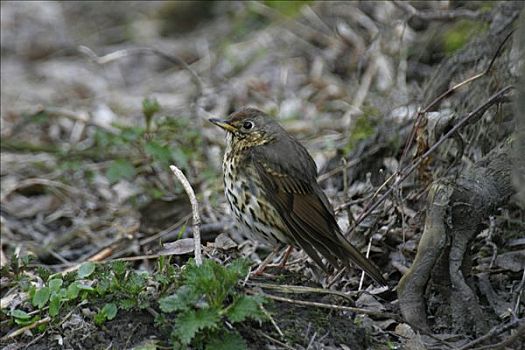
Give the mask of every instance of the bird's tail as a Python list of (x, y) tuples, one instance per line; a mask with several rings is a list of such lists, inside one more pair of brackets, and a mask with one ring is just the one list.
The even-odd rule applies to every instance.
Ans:
[(387, 286), (387, 281), (383, 277), (378, 267), (374, 264), (368, 259), (364, 256), (342, 236), (342, 233), (339, 237), (341, 241), (342, 245), (344, 249), (344, 256), (338, 257), (346, 263), (352, 262), (367, 273), (371, 277), (376, 281), (381, 284)]

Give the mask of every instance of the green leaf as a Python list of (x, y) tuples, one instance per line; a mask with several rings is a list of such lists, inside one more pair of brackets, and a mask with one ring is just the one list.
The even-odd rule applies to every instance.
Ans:
[(68, 293), (66, 288), (61, 288), (59, 291), (55, 292), (56, 294), (60, 296), (61, 300), (69, 300), (68, 295)]
[(104, 307), (95, 315), (94, 320), (95, 324), (100, 325), (102, 325), (106, 320), (110, 320), (114, 319), (117, 313), (118, 309), (115, 303), (108, 303), (104, 305)]
[(11, 312), (11, 316), (17, 319), (24, 320), (29, 320), (31, 317), (31, 315), (22, 310), (16, 309)]
[(135, 306), (136, 306), (137, 303), (135, 299), (127, 298), (119, 301), (119, 305), (121, 309), (128, 310), (129, 310)]
[(111, 270), (118, 276), (122, 276), (126, 273), (128, 265), (125, 261), (115, 261), (111, 263)]
[(126, 127), (121, 130), (120, 137), (123, 142), (119, 142), (122, 144), (126, 144), (134, 142), (143, 137), (144, 131), (144, 129), (140, 127)]
[(70, 300), (76, 299), (78, 297), (80, 289), (79, 287), (79, 283), (75, 281), (68, 286), (67, 291), (67, 298)]
[(152, 118), (154, 114), (160, 111), (160, 105), (157, 100), (157, 99), (153, 98), (151, 99), (145, 98), (143, 101), (142, 106), (142, 110), (145, 117), (148, 120)]
[(45, 281), (46, 279), (47, 281), (51, 274), (51, 273), (48, 269), (40, 266), (38, 267), (37, 268), (37, 274), (41, 279)]
[(81, 265), (78, 270), (77, 275), (79, 279), (83, 279), (90, 276), (95, 270), (96, 266), (95, 263), (91, 262), (86, 262)]
[(32, 324), (37, 321), (40, 320), (40, 316), (39, 315), (35, 315), (35, 316), (29, 319), (23, 319), (15, 318), (15, 322), (17, 325), (24, 326)]
[(250, 263), (245, 259), (236, 259), (231, 262), (227, 267), (227, 269), (235, 278), (236, 279), (244, 278), (247, 274), (249, 270)]
[(47, 329), (48, 325), (47, 323), (45, 323), (38, 325), (36, 328), (36, 330), (38, 333), (42, 333)]
[(217, 327), (220, 320), (219, 312), (213, 308), (204, 308), (206, 309), (190, 310), (179, 315), (176, 320), (176, 326), (175, 333), (183, 344), (189, 344), (196, 334), (201, 330), (207, 328), (212, 329)]
[(112, 162), (112, 163), (109, 167), (106, 172), (106, 176), (109, 182), (113, 184), (117, 182), (122, 179), (126, 179), (131, 180), (136, 176), (136, 171), (134, 165), (129, 161), (125, 159), (120, 159)]
[(240, 322), (248, 318), (259, 320), (264, 319), (264, 313), (261, 311), (260, 306), (263, 302), (261, 297), (255, 296), (249, 296), (243, 295), (235, 300), (231, 307), (228, 309), (227, 314), (228, 319), (232, 322)]
[(204, 260), (202, 266), (197, 266), (192, 258), (184, 269), (182, 275), (184, 282), (194, 290), (197, 295), (205, 294), (207, 303), (217, 308), (222, 307), (224, 301), (234, 290), (234, 288), (242, 277), (248, 272), (248, 265), (246, 261), (241, 260), (232, 262), (228, 267), (226, 267), (213, 260), (209, 259)]
[(154, 141), (149, 141), (145, 146), (145, 152), (149, 155), (156, 161), (160, 162), (161, 164), (168, 165), (172, 163), (172, 159), (171, 150), (167, 146), (163, 146), (158, 143)]
[(177, 235), (177, 239), (182, 239), (184, 234), (186, 231), (186, 224), (183, 224), (179, 230), (178, 234)]
[(92, 287), (91, 286), (80, 283), (78, 283), (78, 287), (80, 291), (94, 291), (96, 290)]
[(39, 308), (43, 308), (45, 306), (49, 299), (50, 295), (50, 291), (49, 287), (42, 287), (36, 291), (32, 299), (32, 305)]
[(240, 335), (236, 333), (227, 332), (225, 333), (221, 333), (220, 336), (213, 337), (206, 345), (206, 350), (243, 350), (247, 349), (247, 345), (244, 339)]
[(60, 310), (61, 304), (61, 298), (59, 294), (53, 293), (50, 298), (49, 311), (49, 315), (52, 317), (54, 317), (58, 315)]
[(107, 319), (110, 320), (114, 319), (117, 313), (118, 309), (115, 303), (106, 303), (102, 310), (106, 315)]
[(94, 323), (99, 326), (103, 324), (104, 323), (106, 319), (106, 315), (104, 313), (100, 312), (98, 312), (94, 317)]
[(64, 280), (55, 278), (56, 279), (51, 279), (48, 283), (49, 287), (52, 292), (58, 292), (63, 283), (63, 281)]
[(161, 310), (166, 313), (183, 310), (189, 309), (197, 300), (198, 296), (193, 289), (186, 285), (184, 285), (179, 288), (175, 294), (165, 297), (159, 300), (159, 305)]
[(221, 269), (225, 269), (216, 262), (209, 259), (204, 260), (201, 266), (197, 266), (194, 260), (190, 259), (189, 263), (186, 265), (186, 269), (183, 272), (183, 277), (187, 285), (191, 287), (199, 294), (208, 294), (213, 293), (220, 289), (223, 282), (221, 274)]

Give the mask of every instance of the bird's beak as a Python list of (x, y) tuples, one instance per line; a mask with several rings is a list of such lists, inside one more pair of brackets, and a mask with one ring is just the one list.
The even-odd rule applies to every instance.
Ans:
[(237, 128), (232, 125), (228, 122), (227, 121), (213, 118), (212, 117), (209, 121), (227, 131), (233, 133), (237, 132)]

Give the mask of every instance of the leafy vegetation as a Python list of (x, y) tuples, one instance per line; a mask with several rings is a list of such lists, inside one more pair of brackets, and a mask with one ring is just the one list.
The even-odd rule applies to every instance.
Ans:
[[(28, 260), (14, 259), (11, 264), (2, 269), (2, 277), (9, 277), (11, 281), (27, 294), (27, 300), (12, 310), (2, 310), (2, 318), (8, 318), (12, 325), (27, 326), (47, 317), (51, 317), (51, 324), (58, 324), (65, 314), (72, 311), (80, 305), (86, 305), (99, 310), (91, 317), (94, 324), (101, 326), (107, 321), (114, 319), (120, 311), (127, 311), (151, 309), (159, 311), (156, 317), (156, 324), (160, 329), (171, 331), (171, 343), (176, 349), (191, 346), (195, 348), (218, 349), (246, 349), (246, 342), (235, 329), (226, 328), (226, 321), (232, 325), (251, 319), (261, 321), (266, 318), (261, 308), (265, 301), (261, 296), (246, 295), (238, 284), (249, 272), (247, 260), (236, 260), (225, 266), (213, 260), (205, 260), (200, 267), (191, 259), (182, 269), (173, 267), (167, 258), (160, 257), (155, 271), (151, 273), (131, 269), (126, 262), (117, 261), (106, 264), (85, 263), (79, 267), (77, 271), (64, 274), (50, 274), (46, 269), (39, 269), (37, 280), (46, 280), (40, 286), (26, 274)], [(41, 324), (36, 330), (42, 332), (47, 328), (47, 324)]]

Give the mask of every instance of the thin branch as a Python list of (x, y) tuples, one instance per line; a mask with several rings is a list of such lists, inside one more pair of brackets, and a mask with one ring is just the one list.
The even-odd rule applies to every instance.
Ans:
[(24, 333), (25, 331), (30, 330), (40, 325), (47, 323), (51, 321), (51, 319), (49, 316), (45, 318), (37, 321), (33, 323), (18, 329), (9, 334), (6, 335), (1, 338), (2, 341), (16, 337), (19, 335)]
[(262, 336), (282, 347), (289, 350), (296, 350), (296, 349), (282, 342), (261, 331), (257, 332)]
[(193, 221), (193, 232), (195, 247), (195, 259), (197, 266), (202, 265), (201, 245), (200, 226), (201, 222), (199, 214), (198, 203), (194, 192), (189, 182), (181, 170), (174, 165), (170, 165), (170, 168), (174, 174), (181, 183), (183, 185), (184, 189), (188, 196), (191, 204), (192, 209)]
[(372, 316), (386, 318), (390, 318), (401, 321), (398, 315), (393, 314), (388, 312), (384, 312), (372, 310), (353, 307), (330, 304), (300, 300), (287, 298), (265, 293), (260, 294), (267, 298), (278, 301), (285, 302), (292, 304), (307, 306), (326, 308), (335, 310), (344, 311), (348, 311), (356, 313), (366, 314)]
[(270, 321), (276, 330), (278, 334), (282, 337), (284, 337), (284, 335), (283, 333), (274, 319), (271, 315), (263, 306), (264, 305), (259, 305), (260, 308), (265, 315)]
[(321, 288), (317, 288), (304, 286), (294, 285), (282, 285), (265, 283), (253, 282), (249, 281), (247, 285), (258, 287), (262, 289), (269, 289), (277, 291), (283, 293), (302, 294), (307, 293), (314, 293), (334, 295), (345, 298), (352, 302), (354, 301), (351, 296), (357, 294), (357, 292), (352, 292), (349, 294), (344, 293), (339, 291)]

